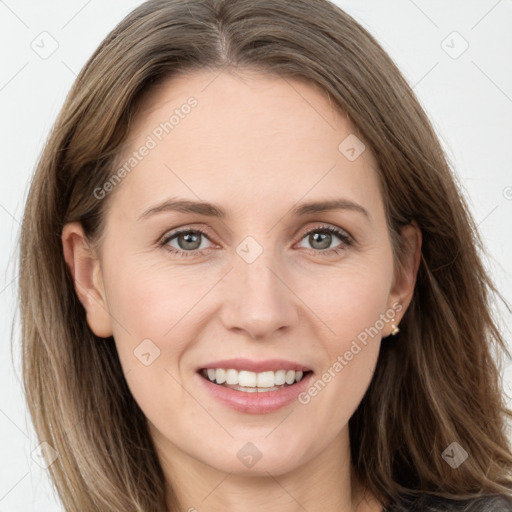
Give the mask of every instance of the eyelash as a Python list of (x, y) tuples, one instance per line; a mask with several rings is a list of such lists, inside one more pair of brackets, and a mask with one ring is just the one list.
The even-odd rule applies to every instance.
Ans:
[[(195, 228), (193, 229), (183, 229), (163, 236), (158, 243), (158, 246), (165, 249), (174, 254), (181, 257), (192, 257), (197, 256), (207, 249), (199, 250), (186, 251), (174, 248), (169, 248), (165, 246), (173, 239), (181, 234), (188, 233), (200, 234), (209, 239), (208, 234), (199, 228)], [(314, 228), (306, 232), (301, 236), (300, 240), (302, 240), (309, 235), (316, 232), (327, 232), (335, 235), (342, 240), (343, 244), (348, 247), (353, 244), (353, 240), (351, 236), (343, 230), (329, 226), (321, 225)], [(345, 249), (341, 248), (334, 248), (330, 249), (320, 250), (308, 249), (325, 256), (329, 256), (341, 253)]]

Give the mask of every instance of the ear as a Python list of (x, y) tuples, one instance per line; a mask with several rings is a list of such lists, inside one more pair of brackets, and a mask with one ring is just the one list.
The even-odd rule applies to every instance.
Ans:
[[(390, 307), (394, 304), (399, 303), (402, 307), (398, 310), (393, 323), (397, 326), (412, 301), (421, 255), (422, 235), (420, 228), (415, 220), (410, 223), (402, 228), (401, 233), (405, 248), (405, 255), (402, 269), (394, 279), (392, 288), (390, 293), (388, 307)], [(392, 327), (388, 328), (391, 332)]]
[(92, 331), (98, 336), (104, 339), (113, 335), (111, 319), (104, 289), (100, 262), (96, 254), (90, 247), (80, 222), (71, 222), (64, 226), (61, 237), (65, 261), (70, 271), (73, 280), (76, 293), (86, 312), (87, 322)]

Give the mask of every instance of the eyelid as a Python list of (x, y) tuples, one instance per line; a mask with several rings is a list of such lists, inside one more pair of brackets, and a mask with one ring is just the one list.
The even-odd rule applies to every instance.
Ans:
[(350, 241), (351, 243), (355, 241), (351, 234), (346, 230), (338, 226), (327, 223), (320, 222), (320, 223), (314, 225), (313, 227), (307, 228), (303, 231), (301, 231), (302, 235), (300, 237), (301, 241), (304, 236), (306, 236), (312, 232), (319, 231), (323, 230), (334, 231), (337, 236), (342, 236)]
[(194, 228), (195, 224), (189, 224), (165, 232), (158, 240), (157, 243), (158, 246), (165, 244), (168, 240), (174, 236), (183, 232), (198, 232), (203, 234), (207, 238), (211, 241), (221, 245), (214, 241), (216, 240), (204, 229), (199, 227), (195, 227)]

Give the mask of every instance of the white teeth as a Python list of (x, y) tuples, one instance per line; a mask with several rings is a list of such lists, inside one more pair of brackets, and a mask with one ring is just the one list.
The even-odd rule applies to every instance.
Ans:
[(249, 387), (256, 387), (257, 375), (256, 373), (248, 371), (243, 371), (243, 370), (239, 372), (238, 373), (238, 382), (236, 383), (240, 386)]
[[(275, 383), (274, 372), (272, 371), (268, 371), (266, 372), (262, 372), (257, 374), (257, 386), (260, 387), (267, 387), (265, 388), (273, 387)], [(239, 384), (242, 385), (248, 385), (246, 384)]]
[(223, 369), (217, 369), (212, 371), (214, 371), (214, 378), (210, 377), (209, 373), (208, 376), (211, 381), (215, 381), (219, 384), (226, 382), (226, 371)]
[(277, 385), (282, 385), (285, 383), (286, 371), (287, 370), (279, 370), (275, 372), (274, 373), (274, 384)]
[(291, 385), (292, 384), (295, 382), (295, 371), (291, 370), (290, 370), (288, 371), (287, 371), (285, 380), (287, 384)]
[(276, 386), (291, 385), (301, 380), (303, 376), (303, 371), (286, 370), (268, 371), (258, 373), (244, 370), (238, 371), (234, 369), (226, 369), (219, 368), (203, 370), (203, 375), (213, 382), (232, 386), (243, 387), (249, 392), (278, 389)]
[(226, 372), (226, 384), (229, 384), (234, 385), (238, 384), (238, 373), (239, 372), (234, 369), (228, 369)]

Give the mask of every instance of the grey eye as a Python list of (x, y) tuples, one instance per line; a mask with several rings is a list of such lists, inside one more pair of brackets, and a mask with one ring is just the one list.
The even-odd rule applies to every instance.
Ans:
[[(184, 251), (188, 252), (205, 248), (202, 245), (202, 239), (207, 239), (206, 235), (200, 231), (194, 230), (189, 230), (185, 231), (180, 231), (170, 236), (164, 243), (168, 245), (179, 251)], [(172, 244), (176, 240), (177, 246)]]

